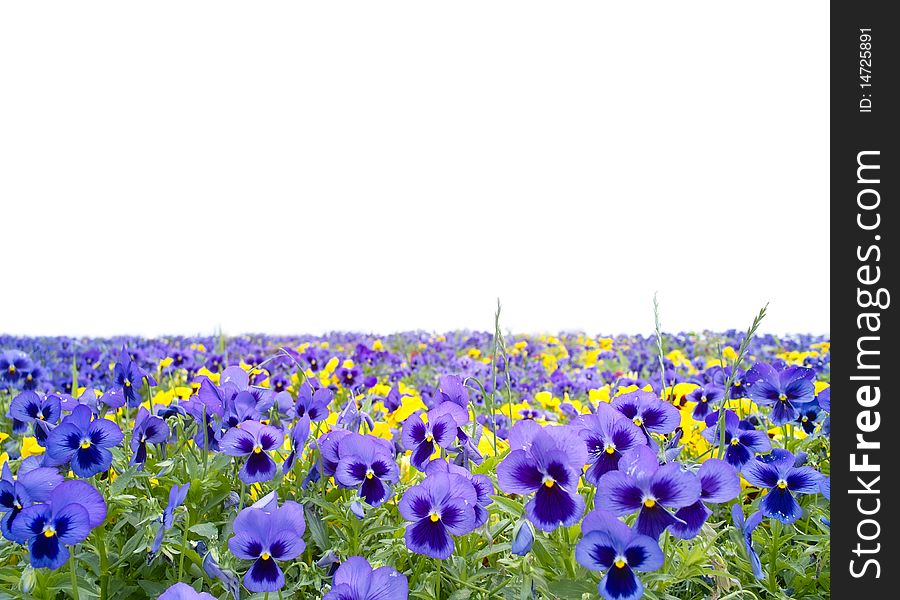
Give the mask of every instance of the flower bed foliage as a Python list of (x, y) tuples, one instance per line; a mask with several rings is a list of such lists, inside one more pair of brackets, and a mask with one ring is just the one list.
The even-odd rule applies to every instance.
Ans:
[(604, 338), (581, 335), (526, 336), (473, 333), (272, 337), (135, 339), (0, 338), (0, 517), (0, 598), (323, 598), (335, 600), (538, 598), (676, 599), (829, 598), (829, 342), (814, 336), (753, 336), (751, 331)]

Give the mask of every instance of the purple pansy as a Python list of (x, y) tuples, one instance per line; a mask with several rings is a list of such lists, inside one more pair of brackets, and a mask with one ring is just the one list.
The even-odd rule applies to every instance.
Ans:
[(511, 433), (511, 445), (515, 438), (522, 447), (511, 451), (497, 467), (497, 475), (500, 488), (507, 493), (526, 495), (534, 493), (534, 497), (525, 506), (526, 517), (541, 531), (552, 531), (561, 526), (571, 526), (581, 518), (585, 505), (584, 500), (576, 491), (583, 467), (587, 459), (587, 448), (575, 429), (562, 426), (550, 426), (536, 430), (531, 425), (523, 425), (525, 435), (520, 436), (516, 424)]
[(116, 423), (107, 419), (92, 419), (92, 411), (87, 405), (78, 405), (71, 414), (63, 419), (62, 423), (51, 431), (47, 439), (47, 451), (44, 462), (49, 466), (68, 464), (77, 477), (87, 478), (111, 468), (112, 454), (109, 449), (118, 445), (124, 437), (122, 432)]
[(446, 449), (450, 447), (456, 439), (457, 431), (457, 422), (452, 414), (448, 412), (439, 412), (439, 409), (433, 409), (427, 413), (428, 422), (424, 422), (419, 414), (415, 413), (404, 421), (402, 429), (402, 439), (404, 447), (412, 452), (410, 463), (419, 470), (423, 471), (438, 447)]
[(797, 406), (813, 401), (815, 397), (815, 370), (798, 366), (789, 366), (781, 370), (776, 370), (772, 365), (765, 363), (757, 363), (748, 371), (746, 376), (748, 397), (761, 406), (771, 406), (771, 420), (776, 425), (782, 425), (798, 419)]
[(168, 426), (162, 418), (150, 414), (145, 408), (141, 407), (135, 419), (130, 445), (132, 452), (130, 463), (143, 466), (147, 457), (147, 444), (162, 444), (167, 441), (170, 431)]
[(308, 382), (304, 382), (300, 387), (297, 396), (297, 401), (295, 405), (295, 410), (296, 416), (301, 418), (307, 416), (311, 422), (318, 422), (327, 418), (329, 414), (328, 407), (333, 397), (333, 391), (328, 388), (321, 388), (314, 390)]
[(637, 600), (643, 596), (643, 586), (635, 571), (653, 571), (662, 567), (664, 560), (663, 552), (654, 538), (638, 533), (619, 520), (610, 512), (597, 509), (586, 515), (581, 527), (583, 536), (576, 546), (575, 553), (576, 560), (587, 569), (595, 571), (606, 571), (598, 586), (599, 593), (605, 600)]
[(475, 509), (477, 494), (474, 487), (465, 477), (452, 473), (436, 473), (425, 478), (423, 482), (407, 489), (398, 505), (401, 516), (411, 523), (406, 527), (405, 538), (407, 547), (413, 552), (440, 559), (448, 558), (453, 552), (454, 548), (453, 536), (463, 535), (475, 529)]
[(490, 478), (486, 475), (470, 473), (467, 469), (455, 464), (449, 463), (445, 460), (434, 460), (429, 463), (425, 470), (426, 475), (431, 475), (437, 473), (454, 473), (466, 477), (475, 489), (476, 493), (476, 503), (474, 507), (475, 513), (475, 528), (479, 527), (485, 524), (489, 518), (489, 514), (486, 507), (493, 502), (492, 496), (495, 492), (493, 484)]
[(151, 556), (156, 554), (159, 550), (162, 544), (165, 532), (174, 526), (175, 518), (175, 511), (186, 499), (190, 486), (190, 482), (180, 485), (175, 483), (170, 489), (167, 504), (159, 521), (159, 526), (150, 551)]
[(697, 474), (700, 481), (701, 491), (700, 498), (694, 503), (678, 510), (674, 515), (683, 522), (675, 522), (668, 528), (673, 536), (682, 539), (691, 539), (699, 533), (703, 525), (712, 513), (707, 504), (720, 504), (728, 501), (738, 496), (740, 492), (740, 479), (734, 467), (722, 460), (715, 458), (710, 458), (701, 465)]
[(577, 417), (574, 423), (574, 427), (581, 428), (579, 432), (587, 447), (589, 464), (584, 477), (595, 486), (604, 473), (616, 470), (622, 454), (646, 442), (643, 432), (629, 419), (607, 404), (599, 404), (595, 413)]
[(82, 481), (73, 480), (59, 484), (50, 494), (47, 502), (30, 506), (22, 510), (12, 525), (13, 536), (28, 546), (31, 565), (36, 568), (56, 569), (65, 564), (70, 556), (67, 546), (76, 544), (86, 539), (92, 529), (102, 524), (106, 517), (106, 504), (101, 494), (89, 484)]
[(802, 509), (794, 494), (810, 494), (819, 492), (821, 476), (816, 470), (809, 466), (796, 467), (794, 456), (789, 452), (783, 451), (769, 456), (772, 462), (757, 459), (749, 462), (744, 468), (743, 473), (746, 480), (756, 487), (769, 490), (760, 503), (760, 508), (764, 515), (787, 524), (793, 523), (802, 516)]
[(61, 415), (60, 397), (53, 395), (43, 396), (33, 391), (28, 390), (17, 395), (11, 402), (9, 406), (9, 416), (13, 419), (25, 423), (32, 423), (34, 434), (39, 444), (44, 445), (48, 429), (42, 425), (48, 424), (52, 425), (57, 423)]
[(368, 561), (360, 556), (352, 556), (342, 563), (334, 574), (331, 591), (324, 596), (322, 600), (406, 600), (408, 596), (408, 582), (406, 576), (391, 567), (385, 566), (373, 570)]
[(739, 503), (732, 506), (732, 518), (734, 526), (740, 531), (746, 553), (750, 562), (752, 571), (756, 579), (760, 580), (764, 579), (764, 574), (762, 568), (760, 559), (753, 547), (752, 533), (758, 527), (762, 520), (763, 516), (762, 512), (758, 511), (749, 516), (745, 521), (742, 508)]
[(18, 543), (24, 543), (25, 539), (17, 539), (12, 532), (12, 527), (17, 517), (23, 509), (37, 502), (46, 502), (53, 490), (63, 482), (63, 478), (56, 469), (47, 467), (39, 467), (26, 472), (20, 467), (18, 476), (15, 480), (9, 470), (8, 463), (3, 464), (3, 476), (0, 480), (0, 512), (3, 516), (0, 520), (0, 528), (4, 537)]
[(215, 597), (208, 593), (204, 592), (198, 592), (192, 587), (182, 582), (178, 582), (166, 589), (158, 598), (158, 600), (215, 600)]
[(371, 506), (378, 506), (390, 498), (392, 494), (391, 485), (399, 481), (399, 469), (389, 449), (380, 443), (376, 437), (356, 434), (344, 437), (340, 442), (339, 451), (340, 459), (335, 469), (335, 479), (341, 486), (356, 489), (361, 497)]
[[(750, 423), (740, 420), (736, 413), (726, 408), (725, 415), (724, 437), (725, 449), (724, 459), (740, 472), (754, 455), (771, 449), (771, 442), (766, 432), (755, 429)], [(703, 437), (714, 446), (718, 445), (721, 439), (718, 427), (719, 412), (709, 414), (706, 419), (707, 429), (702, 432)]]
[(687, 394), (686, 400), (696, 404), (692, 413), (692, 418), (697, 421), (704, 421), (707, 416), (724, 398), (724, 388), (713, 384), (708, 384), (699, 387)]
[(275, 476), (277, 469), (274, 461), (268, 453), (273, 450), (277, 450), (283, 444), (284, 434), (280, 429), (254, 421), (245, 421), (238, 427), (231, 428), (223, 436), (219, 443), (222, 452), (228, 455), (238, 457), (248, 457), (239, 471), (239, 478), (247, 484), (269, 481)]
[(305, 531), (305, 522), (302, 506), (292, 501), (287, 501), (280, 507), (268, 512), (260, 508), (248, 507), (240, 512), (233, 523), (234, 534), (228, 541), (229, 550), (237, 558), (254, 561), (244, 578), (245, 587), (252, 592), (272, 592), (281, 589), (285, 582), (284, 575), (277, 562), (294, 559), (304, 551), (305, 544), (302, 538)]
[(678, 409), (673, 405), (656, 397), (653, 393), (642, 390), (637, 390), (619, 395), (612, 400), (611, 406), (628, 418), (642, 430), (650, 441), (649, 433), (666, 434), (672, 433), (681, 424), (681, 417)]
[(693, 504), (700, 498), (701, 488), (697, 475), (682, 470), (679, 464), (673, 463), (660, 466), (654, 453), (644, 445), (626, 454), (620, 463), (620, 470), (606, 473), (597, 484), (598, 494), (596, 501), (597, 506), (621, 516), (639, 511), (635, 526), (636, 532), (657, 539), (668, 526), (682, 521), (670, 512)]

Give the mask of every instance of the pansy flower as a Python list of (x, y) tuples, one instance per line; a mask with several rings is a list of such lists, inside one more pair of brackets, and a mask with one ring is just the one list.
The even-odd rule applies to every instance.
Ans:
[(451, 473), (436, 473), (425, 478), (423, 482), (406, 490), (398, 505), (401, 516), (410, 523), (405, 530), (406, 545), (413, 552), (439, 559), (448, 558), (454, 551), (454, 536), (464, 535), (475, 528), (475, 506), (477, 499), (477, 494), (471, 483), (463, 476)]
[(60, 483), (51, 493), (47, 502), (33, 505), (23, 509), (12, 525), (13, 536), (28, 546), (31, 565), (36, 568), (44, 567), (55, 570), (67, 562), (70, 554), (67, 546), (76, 544), (87, 538), (92, 529), (103, 523), (106, 516), (106, 504), (101, 494), (88, 483), (75, 480)]
[(329, 406), (333, 397), (333, 391), (328, 388), (321, 388), (314, 390), (308, 382), (304, 382), (300, 387), (297, 396), (295, 407), (296, 416), (300, 418), (308, 417), (311, 422), (318, 422), (327, 418), (329, 414)]
[(190, 482), (180, 485), (175, 483), (170, 489), (167, 504), (162, 515), (159, 520), (159, 526), (150, 551), (151, 556), (156, 554), (160, 548), (166, 531), (170, 529), (174, 526), (175, 518), (175, 511), (186, 499), (190, 486)]
[(642, 390), (637, 390), (616, 396), (610, 404), (642, 430), (649, 441), (651, 440), (649, 433), (666, 434), (674, 432), (681, 422), (681, 416), (678, 409), (673, 405), (656, 397), (653, 393)]
[(747, 373), (747, 396), (760, 406), (771, 406), (771, 420), (776, 425), (782, 425), (798, 419), (799, 414), (797, 406), (813, 401), (815, 397), (815, 370), (804, 367), (789, 366), (780, 371), (766, 363), (757, 363)]
[(423, 421), (419, 414), (415, 413), (404, 421), (402, 429), (402, 439), (404, 447), (412, 452), (410, 463), (419, 470), (423, 471), (438, 447), (446, 449), (452, 445), (457, 436), (457, 422), (451, 413), (442, 411), (436, 407), (427, 413), (427, 422)]
[(821, 475), (810, 466), (796, 467), (794, 456), (789, 452), (783, 451), (769, 463), (758, 459), (749, 462), (744, 468), (743, 475), (749, 483), (759, 488), (769, 490), (760, 503), (760, 508), (764, 515), (787, 524), (793, 523), (802, 516), (802, 509), (794, 494), (810, 494), (819, 492)]
[(629, 419), (607, 404), (601, 404), (596, 407), (596, 413), (578, 416), (573, 422), (573, 426), (579, 429), (579, 434), (586, 444), (588, 453), (588, 466), (584, 477), (595, 486), (603, 474), (617, 469), (619, 461), (623, 453), (645, 443), (646, 439), (642, 431)]
[(157, 600), (217, 600), (211, 594), (204, 592), (198, 592), (192, 587), (185, 583), (179, 582), (169, 587), (159, 596)]
[(116, 422), (103, 418), (92, 420), (92, 411), (87, 405), (78, 405), (71, 414), (63, 419), (62, 423), (52, 430), (48, 436), (45, 462), (50, 466), (69, 464), (72, 470), (78, 477), (87, 478), (110, 469), (112, 461), (111, 448), (119, 445), (124, 437)]
[(127, 405), (131, 408), (139, 406), (142, 401), (139, 391), (144, 384), (145, 380), (151, 387), (156, 385), (155, 379), (137, 365), (127, 353), (123, 349), (118, 361), (114, 366), (113, 377), (113, 383), (115, 388), (121, 391)]
[(692, 414), (692, 418), (697, 421), (704, 421), (707, 415), (721, 402), (724, 397), (724, 389), (716, 385), (709, 384), (698, 387), (687, 394), (686, 400), (695, 404)]
[(682, 539), (691, 539), (699, 533), (703, 525), (712, 513), (707, 504), (720, 504), (728, 501), (738, 496), (740, 492), (740, 479), (734, 467), (722, 460), (715, 458), (709, 458), (701, 464), (697, 474), (701, 488), (700, 498), (693, 504), (681, 508), (674, 514), (682, 522), (676, 522), (669, 526), (669, 531), (676, 537)]
[[(497, 475), (500, 488), (507, 493), (526, 495), (534, 494), (525, 507), (526, 517), (541, 531), (552, 531), (561, 526), (569, 527), (581, 518), (585, 505), (584, 500), (576, 491), (587, 456), (587, 448), (575, 429), (563, 426), (550, 426), (542, 428), (533, 422), (524, 421), (520, 423), (534, 423), (530, 426), (513, 426), (510, 439), (522, 448), (512, 450), (497, 467)], [(518, 436), (521, 431), (527, 435)]]
[(599, 593), (606, 600), (637, 600), (643, 596), (643, 585), (636, 571), (653, 571), (659, 569), (664, 564), (664, 555), (655, 539), (630, 528), (608, 511), (597, 509), (586, 515), (581, 527), (583, 536), (576, 546), (575, 551), (576, 561), (589, 570), (605, 572), (598, 586)]
[(752, 533), (758, 527), (762, 520), (763, 516), (762, 512), (758, 511), (752, 514), (745, 521), (743, 510), (740, 504), (734, 504), (732, 507), (732, 517), (733, 523), (740, 533), (743, 541), (745, 550), (748, 556), (754, 576), (757, 580), (764, 580), (764, 575), (759, 556), (753, 547)]
[(660, 466), (654, 453), (645, 446), (640, 446), (626, 454), (620, 463), (620, 470), (606, 473), (597, 484), (598, 493), (595, 505), (619, 516), (627, 515), (639, 511), (634, 525), (637, 532), (657, 539), (668, 526), (684, 522), (670, 512), (689, 506), (700, 498), (701, 486), (697, 476), (682, 469), (676, 462)]
[(425, 470), (426, 476), (438, 473), (452, 473), (464, 476), (472, 485), (476, 492), (476, 503), (474, 507), (475, 515), (475, 528), (485, 525), (489, 517), (487, 506), (494, 502), (491, 497), (495, 491), (492, 481), (487, 475), (479, 474), (473, 474), (466, 469), (456, 464), (449, 463), (445, 460), (434, 460), (429, 463)]
[(341, 440), (339, 451), (340, 459), (335, 470), (335, 478), (341, 486), (356, 489), (361, 497), (371, 506), (378, 506), (390, 498), (392, 494), (391, 485), (399, 481), (399, 469), (389, 449), (377, 442), (378, 438), (366, 435), (350, 435)]
[(228, 541), (229, 550), (237, 558), (254, 561), (244, 577), (245, 588), (254, 593), (279, 591), (284, 585), (285, 581), (283, 572), (277, 562), (294, 559), (304, 551), (305, 544), (302, 538), (305, 531), (305, 522), (302, 506), (292, 501), (287, 501), (280, 507), (268, 512), (260, 508), (248, 507), (240, 512), (233, 523), (234, 534)]
[(32, 363), (27, 354), (18, 350), (7, 350), (0, 353), (0, 377), (4, 381), (10, 384), (15, 384), (23, 374), (31, 369)]
[(322, 600), (406, 600), (408, 596), (408, 582), (406, 576), (391, 567), (385, 566), (373, 569), (367, 560), (359, 556), (352, 556), (342, 563), (334, 573), (331, 591), (326, 594)]
[(59, 421), (61, 413), (60, 397), (51, 394), (45, 397), (31, 390), (18, 394), (9, 404), (9, 416), (18, 421), (32, 424), (35, 437), (39, 443), (44, 444), (47, 436), (48, 429), (40, 425), (54, 425)]
[(168, 439), (170, 432), (169, 427), (161, 417), (151, 415), (147, 409), (141, 406), (135, 419), (130, 445), (132, 452), (130, 463), (143, 466), (147, 457), (147, 444), (164, 444)]
[(280, 448), (284, 440), (284, 434), (280, 429), (254, 421), (245, 421), (238, 427), (232, 427), (222, 436), (219, 445), (223, 453), (235, 457), (248, 457), (239, 471), (239, 477), (244, 483), (248, 484), (270, 481), (275, 475), (277, 470), (276, 465), (269, 452)]
[(57, 486), (63, 482), (63, 478), (56, 469), (47, 467), (39, 467), (23, 473), (23, 467), (19, 468), (18, 478), (13, 479), (7, 463), (3, 463), (3, 476), (0, 480), (0, 513), (2, 517), (0, 524), (3, 536), (12, 541), (24, 544), (25, 540), (13, 537), (12, 526), (20, 512), (25, 508), (37, 502), (46, 502), (50, 494)]
[[(754, 454), (771, 450), (771, 442), (766, 432), (755, 429), (750, 423), (741, 420), (733, 411), (726, 409), (725, 413), (724, 432), (725, 451), (724, 459), (740, 472), (748, 462), (752, 460)], [(717, 446), (721, 440), (718, 424), (720, 416), (718, 411), (707, 416), (706, 420), (707, 428), (701, 434), (710, 444)]]

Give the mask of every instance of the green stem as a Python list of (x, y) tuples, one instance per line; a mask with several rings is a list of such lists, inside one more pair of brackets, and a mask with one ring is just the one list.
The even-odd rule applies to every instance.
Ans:
[(109, 565), (105, 544), (105, 524), (102, 524), (94, 530), (95, 536), (95, 546), (100, 563), (100, 600), (107, 600), (108, 596)]
[(440, 600), (441, 596), (442, 567), (442, 559), (437, 559), (437, 568), (436, 591), (436, 600)]
[(70, 569), (70, 576), (72, 589), (72, 593), (74, 600), (80, 600), (77, 580), (76, 565), (76, 548), (72, 547), (71, 553), (69, 561)]
[(185, 510), (185, 516), (183, 526), (183, 531), (182, 546), (179, 561), (179, 572), (178, 581), (183, 581), (184, 560), (188, 547), (188, 533), (190, 525), (190, 512)]
[(772, 537), (770, 551), (769, 564), (769, 585), (770, 589), (773, 593), (777, 592), (777, 554), (778, 550), (780, 529), (781, 523), (778, 521), (773, 519), (771, 522)]

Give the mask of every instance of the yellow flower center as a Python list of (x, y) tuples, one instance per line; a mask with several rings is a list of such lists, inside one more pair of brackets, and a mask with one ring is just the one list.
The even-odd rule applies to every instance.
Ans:
[(643, 425), (643, 420), (641, 417), (637, 416), (633, 419), (634, 424), (640, 427), (641, 426)]
[(787, 400), (787, 398), (786, 394), (783, 393), (778, 396), (778, 399), (783, 402)]
[(552, 488), (555, 484), (556, 483), (554, 479), (549, 475), (544, 475), (542, 482), (544, 486), (548, 488)]
[(83, 449), (88, 449), (91, 445), (91, 441), (86, 439), (81, 442), (80, 447)]
[(125, 387), (131, 387), (131, 382), (129, 379), (125, 379), (124, 384)]
[(777, 487), (782, 490), (787, 488), (787, 484), (786, 481), (782, 480), (779, 480), (777, 484)]
[(731, 446), (735, 446), (739, 444), (739, 439), (737, 438), (732, 438), (730, 442)]
[(432, 440), (434, 439), (432, 434), (431, 433), (427, 433), (425, 437), (425, 441), (430, 442), (434, 441)]
[(266, 561), (270, 559), (270, 554), (267, 552), (263, 552), (260, 557), (263, 561)]
[(649, 498), (644, 501), (644, 506), (648, 508), (653, 508), (656, 504), (656, 500), (652, 498)]
[(366, 479), (367, 479), (371, 480), (374, 476), (374, 474), (372, 470), (370, 469), (368, 469), (365, 475)]
[(803, 416), (801, 420), (802, 420), (803, 423), (805, 423), (809, 420), (807, 416)]
[(701, 396), (701, 402), (703, 403), (707, 403), (708, 401), (708, 400), (707, 396), (703, 395), (705, 396)]
[(616, 449), (615, 445), (610, 443), (611, 444), (607, 444), (605, 448), (605, 452), (608, 454), (612, 454), (614, 453)]
[(16, 372), (16, 367), (13, 365), (9, 365), (8, 370), (9, 373), (12, 374)]
[(258, 444), (254, 446), (253, 451), (256, 455), (257, 454), (261, 453), (262, 449), (262, 447)]
[(43, 532), (44, 537), (49, 538), (53, 537), (56, 533), (55, 528), (48, 524), (44, 527)]
[(621, 558), (617, 558), (614, 563), (615, 567), (619, 568), (623, 568), (626, 564), (625, 560)]
[(434, 513), (430, 515), (430, 519), (432, 522), (436, 522), (440, 520), (440, 516), (437, 514)]

